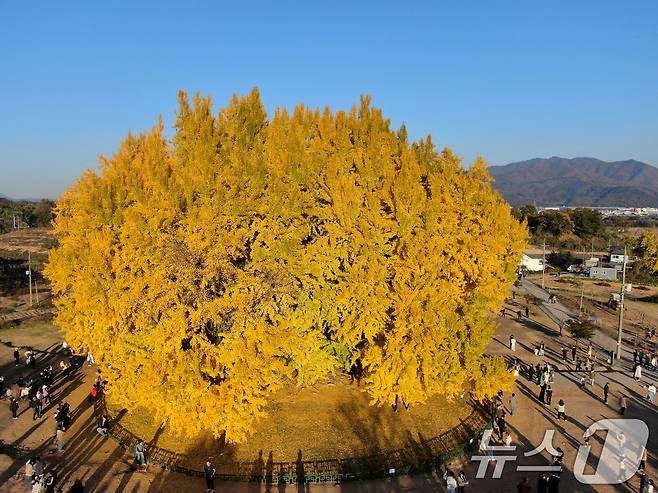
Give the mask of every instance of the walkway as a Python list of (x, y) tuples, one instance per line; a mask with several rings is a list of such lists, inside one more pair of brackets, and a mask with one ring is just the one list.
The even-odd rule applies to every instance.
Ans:
[[(517, 464), (535, 466), (548, 465), (550, 458), (547, 451), (525, 459), (524, 454), (540, 444), (547, 430), (556, 430), (552, 445), (564, 448), (566, 469), (562, 477), (561, 491), (583, 493), (638, 492), (638, 478), (633, 478), (628, 485), (588, 487), (575, 481), (571, 469), (584, 430), (592, 423), (604, 417), (618, 418), (617, 405), (621, 393), (628, 396), (630, 406), (626, 417), (641, 419), (653, 430), (658, 427), (654, 407), (643, 397), (647, 382), (656, 380), (654, 374), (646, 372), (641, 385), (630, 378), (630, 373), (608, 368), (597, 375), (595, 386), (580, 387), (580, 374), (573, 371), (572, 362), (563, 360), (560, 348), (573, 343), (566, 333), (561, 336), (546, 314), (531, 312), (530, 318), (518, 320), (500, 317), (495, 339), (488, 347), (489, 353), (500, 355), (511, 361), (517, 358), (528, 364), (549, 362), (559, 370), (555, 377), (553, 403), (545, 406), (537, 400), (538, 386), (521, 375), (517, 380), (514, 390), (518, 400), (517, 416), (508, 416), (507, 422), (517, 449), (517, 463), (506, 463), (502, 479), (491, 479), (493, 464), (489, 468), (486, 479), (474, 479), (478, 463), (452, 464), (455, 469), (463, 468), (472, 483), (468, 491), (480, 493), (514, 493), (522, 475), (536, 478), (537, 473), (516, 471)], [(33, 421), (30, 411), (24, 411), (17, 421), (11, 420), (6, 404), (0, 405), (0, 437), (5, 443), (0, 449), (0, 491), (9, 493), (26, 491), (20, 475), (28, 453), (40, 453), (45, 462), (59, 470), (66, 492), (74, 479), (81, 478), (87, 485), (86, 492), (129, 493), (172, 493), (204, 491), (203, 478), (186, 476), (152, 467), (146, 472), (135, 472), (130, 468), (131, 456), (110, 440), (100, 438), (94, 433), (95, 419), (86, 398), (93, 379), (94, 368), (85, 368), (66, 380), (57, 382), (55, 403), (65, 398), (70, 404), (74, 415), (73, 427), (66, 434), (66, 451), (62, 454), (52, 453), (53, 403), (40, 421)], [(438, 492), (445, 491), (441, 478), (433, 474), (349, 483), (339, 485), (281, 484), (271, 485), (270, 491), (280, 493), (313, 493)], [(8, 382), (27, 370), (13, 365), (11, 349), (0, 344), (0, 373)], [(263, 493), (270, 484), (218, 482), (216, 491), (226, 493)], [(556, 420), (556, 404), (559, 399), (565, 399), (568, 421)], [(560, 303), (546, 305), (555, 317), (569, 317), (568, 311)], [(522, 289), (547, 300), (548, 294), (532, 284), (524, 283)], [(61, 356), (56, 353), (44, 353), (38, 364), (56, 363)], [(603, 436), (594, 436), (592, 450), (594, 458), (600, 453)], [(602, 386), (607, 382), (611, 385), (611, 394), (608, 404), (602, 402)], [(535, 356), (533, 350), (540, 340), (546, 344), (546, 356)], [(652, 432), (648, 446), (650, 452), (658, 450), (658, 435)], [(656, 459), (651, 454), (648, 469), (651, 476), (656, 478)], [(517, 340), (516, 352), (512, 353), (506, 343), (512, 333)], [(536, 482), (533, 478), (533, 493), (537, 491)], [(199, 469), (205, 458), (199, 457)], [(603, 338), (598, 341), (603, 345), (608, 342)], [(509, 392), (504, 399), (507, 404), (510, 396)], [(154, 437), (143, 437), (148, 442)]]

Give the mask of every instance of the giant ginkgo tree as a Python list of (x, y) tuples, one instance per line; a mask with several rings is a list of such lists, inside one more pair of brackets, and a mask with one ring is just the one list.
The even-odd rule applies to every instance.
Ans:
[(481, 398), (511, 381), (503, 362), (483, 355), (495, 328), (491, 314), (498, 311), (512, 282), (527, 233), (492, 186), (483, 161), (479, 158), (466, 171), (451, 150), (437, 152), (430, 137), (411, 143), (404, 128), (396, 131), (366, 97), (349, 112), (321, 111), (298, 105), (292, 112), (278, 110), (269, 119), (255, 90), (214, 114), (210, 98), (181, 94), (173, 139), (166, 139), (161, 121), (148, 133), (128, 135), (112, 158), (102, 158), (99, 172), (87, 171), (57, 202), (54, 229), (60, 245), (51, 252), (46, 270), (56, 294), (56, 320), (74, 349), (91, 352), (106, 369), (108, 399), (129, 409), (147, 409), (182, 435), (209, 432), (233, 441), (243, 440), (266, 411), (268, 399), (285, 385), (310, 385), (339, 372), (358, 371), (362, 389), (370, 395), (373, 405), (416, 405), (439, 393), (452, 398), (469, 387)]

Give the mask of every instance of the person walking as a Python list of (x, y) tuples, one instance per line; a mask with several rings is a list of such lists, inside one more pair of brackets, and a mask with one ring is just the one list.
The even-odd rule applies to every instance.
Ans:
[(638, 352), (636, 348), (633, 352), (633, 364), (635, 365), (637, 364), (638, 356)]
[(648, 386), (647, 393), (647, 399), (652, 403), (654, 402), (656, 393), (656, 386), (652, 383)]
[(214, 493), (214, 477), (216, 473), (216, 468), (212, 465), (210, 457), (206, 462), (204, 466), (204, 473), (206, 484), (206, 493)]
[(572, 345), (571, 351), (572, 355), (572, 361), (576, 362), (577, 349), (575, 345)]
[(511, 416), (515, 416), (516, 415), (517, 405), (517, 399), (514, 392), (513, 394), (512, 392), (510, 399), (509, 398), (510, 412)]
[(515, 352), (516, 342), (516, 340), (512, 334), (509, 341), (510, 349), (513, 352)]
[(606, 403), (607, 405), (609, 393), (609, 384), (607, 381), (603, 389), (604, 397), (604, 403)]
[(557, 413), (557, 417), (558, 421), (562, 418), (566, 421), (565, 408), (565, 403), (563, 399), (560, 399), (558, 403)]
[(545, 352), (545, 345), (543, 341), (540, 341), (539, 348), (539, 356), (544, 356)]
[(637, 364), (635, 368), (634, 375), (635, 380), (639, 382), (641, 380), (642, 376), (642, 368), (640, 364)]
[(620, 398), (620, 413), (622, 416), (625, 415), (626, 410), (628, 406), (627, 400), (625, 396), (625, 395), (622, 394)]
[(529, 318), (529, 309), (527, 305), (525, 308), (525, 317), (528, 318)]
[(564, 361), (567, 361), (568, 357), (568, 352), (566, 347), (562, 346), (561, 349), (562, 356)]

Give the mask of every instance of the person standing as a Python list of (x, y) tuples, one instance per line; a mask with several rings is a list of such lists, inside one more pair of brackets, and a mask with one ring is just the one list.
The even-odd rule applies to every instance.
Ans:
[(15, 361), (15, 365), (18, 366), (19, 366), (20, 362), (20, 353), (18, 349), (19, 348), (15, 348), (13, 352), (13, 356)]
[(546, 399), (545, 404), (547, 405), (551, 405), (553, 390), (552, 391), (552, 386), (549, 384), (546, 389)]
[(562, 356), (564, 361), (567, 361), (567, 357), (568, 353), (567, 348), (566, 349), (563, 345), (561, 348)]
[(84, 485), (80, 479), (76, 479), (74, 483), (69, 492), (70, 493), (84, 493)]
[(633, 364), (636, 365), (637, 363), (638, 356), (638, 352), (636, 348), (633, 352)]
[(560, 399), (558, 403), (557, 414), (557, 418), (559, 421), (562, 417), (566, 422), (565, 408), (566, 408), (564, 400)]
[(520, 493), (531, 493), (531, 486), (527, 477), (524, 477), (521, 482), (517, 485), (517, 492)]
[(145, 444), (143, 440), (139, 438), (135, 446), (135, 461), (141, 465), (139, 466), (143, 466), (146, 464), (145, 455)]
[(506, 426), (505, 421), (505, 410), (502, 404), (499, 404), (496, 410), (496, 422), (498, 430), (499, 437), (501, 439)]
[(544, 356), (545, 352), (545, 345), (543, 341), (540, 341), (539, 350), (539, 356)]
[(59, 426), (56, 432), (56, 436), (57, 448), (58, 452), (63, 452), (64, 450), (64, 430), (60, 427)]
[(469, 483), (465, 474), (464, 471), (460, 471), (457, 477), (457, 492), (460, 493), (465, 493), (466, 491), (466, 487)]
[(512, 334), (510, 337), (509, 343), (510, 345), (510, 350), (513, 352), (515, 352), (516, 342), (516, 340)]
[(10, 403), (9, 408), (12, 414), (12, 418), (14, 419), (18, 419), (19, 402), (16, 398), (12, 397)]
[(634, 375), (634, 377), (636, 381), (640, 381), (642, 377), (642, 368), (640, 364), (637, 364), (635, 368)]
[(609, 382), (606, 382), (606, 383), (603, 389), (604, 397), (604, 403), (606, 403), (607, 405), (609, 393)]
[(648, 451), (646, 447), (644, 447), (641, 457), (640, 465), (639, 469), (644, 471), (646, 469), (646, 465), (648, 460)]
[(32, 482), (35, 474), (36, 457), (32, 456), (34, 457), (30, 457), (25, 466), (25, 478), (27, 485), (28, 490), (31, 490), (32, 486)]
[(626, 410), (628, 405), (626, 397), (623, 395), (621, 395), (620, 400), (620, 413), (622, 416), (625, 415)]
[(45, 493), (55, 493), (56, 482), (57, 480), (57, 475), (56, 471), (52, 470), (45, 475), (44, 487), (45, 485)]
[(525, 317), (528, 318), (529, 318), (529, 309), (527, 305), (525, 308)]
[(515, 393), (512, 393), (510, 398), (509, 400), (510, 408), (510, 412), (511, 416), (515, 416), (516, 415), (517, 405), (517, 399), (515, 395)]
[(214, 477), (216, 473), (216, 469), (212, 464), (209, 458), (204, 465), (204, 473), (206, 484), (206, 493), (214, 493)]
[(43, 475), (39, 475), (35, 474), (32, 480), (32, 484), (31, 493), (44, 493), (45, 489), (45, 479)]
[(512, 439), (511, 435), (509, 432), (505, 431), (503, 434), (503, 436), (502, 440), (505, 447), (511, 447)]
[(447, 493), (455, 493), (457, 490), (458, 485), (453, 472), (448, 470), (446, 470), (443, 477), (445, 482), (446, 482)]
[(577, 353), (577, 349), (575, 345), (572, 345), (571, 351), (572, 355), (572, 361), (574, 361), (575, 363)]
[(101, 419), (96, 429), (97, 433), (105, 438), (108, 434), (109, 426), (109, 418), (108, 416), (104, 414), (101, 418)]
[(44, 383), (42, 386), (41, 392), (43, 400), (44, 403), (50, 404), (52, 399), (50, 393), (48, 386)]
[(648, 388), (647, 393), (647, 399), (652, 403), (654, 402), (656, 393), (656, 386), (652, 383), (651, 383)]
[(542, 380), (542, 384), (541, 382), (540, 386), (539, 401), (543, 403), (545, 402), (545, 400), (547, 385)]

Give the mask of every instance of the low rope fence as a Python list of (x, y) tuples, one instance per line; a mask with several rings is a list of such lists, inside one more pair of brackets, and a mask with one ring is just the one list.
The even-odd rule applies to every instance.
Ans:
[[(411, 474), (430, 471), (439, 464), (446, 463), (462, 455), (477, 446), (477, 437), (483, 430), (492, 426), (493, 419), (489, 408), (483, 406), (474, 408), (473, 412), (456, 427), (436, 437), (426, 440), (422, 440), (412, 446), (355, 457), (333, 459), (280, 462), (248, 461), (215, 463), (217, 479), (223, 480), (253, 482), (263, 482), (268, 484), (329, 483), (337, 484), (342, 482)], [(155, 445), (146, 445), (146, 455), (148, 462), (168, 470), (201, 477), (204, 473), (200, 467), (205, 461), (205, 457), (192, 457), (161, 448)], [(134, 434), (112, 418), (108, 435), (126, 450), (133, 451), (138, 439)], [(108, 413), (103, 393), (94, 404), (97, 417)]]

